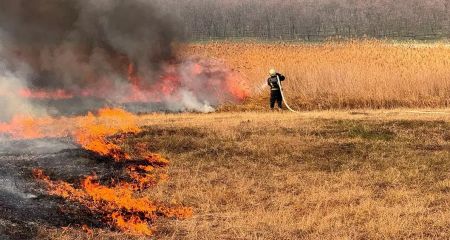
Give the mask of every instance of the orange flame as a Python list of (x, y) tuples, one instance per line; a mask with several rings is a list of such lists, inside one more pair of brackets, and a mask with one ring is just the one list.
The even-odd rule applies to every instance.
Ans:
[(68, 99), (73, 98), (73, 95), (62, 89), (58, 89), (53, 91), (45, 90), (33, 90), (26, 88), (19, 90), (19, 96), (26, 98), (39, 99)]
[(113, 136), (122, 133), (137, 133), (141, 130), (138, 124), (138, 117), (121, 109), (112, 109), (106, 108), (98, 111), (97, 115), (90, 113), (86, 116), (80, 117), (54, 119), (50, 118), (33, 118), (19, 117), (15, 118), (8, 124), (0, 124), (0, 133), (8, 134), (15, 139), (30, 139), (35, 138), (72, 136), (75, 142), (79, 144), (82, 148), (117, 161), (127, 161), (131, 164), (124, 170), (130, 181), (122, 181), (114, 182), (108, 186), (100, 184), (95, 175), (89, 176), (82, 180), (78, 187), (67, 182), (51, 180), (40, 168), (33, 171), (35, 177), (43, 182), (47, 187), (49, 194), (82, 204), (92, 211), (103, 216), (106, 222), (120, 230), (139, 235), (151, 235), (155, 229), (149, 225), (159, 217), (180, 218), (186, 218), (192, 216), (192, 208), (177, 206), (167, 206), (144, 197), (137, 197), (137, 191), (143, 191), (167, 179), (166, 168), (170, 162), (162, 156), (147, 152), (148, 147), (143, 143), (139, 144), (129, 152), (124, 151), (120, 146), (121, 139)]
[(95, 82), (89, 73), (82, 82), (87, 85), (74, 89), (46, 89), (24, 88), (12, 94), (25, 98), (62, 100), (78, 97), (93, 97), (107, 99), (111, 99), (112, 95), (116, 96), (113, 100), (119, 103), (140, 102), (161, 102), (168, 98), (176, 98), (180, 94), (179, 90), (203, 91), (209, 94), (219, 102), (234, 101), (240, 101), (249, 96), (249, 92), (244, 85), (243, 81), (238, 73), (215, 61), (204, 59), (196, 59), (192, 58), (180, 63), (168, 63), (158, 72), (151, 76), (152, 81), (145, 81), (145, 76), (141, 73), (136, 65), (129, 60), (125, 60), (122, 67), (123, 78), (129, 81), (125, 84), (118, 84), (106, 77), (98, 79), (97, 77)]
[(229, 92), (240, 101), (242, 101), (246, 98), (250, 96), (250, 91), (241, 83), (243, 82), (241, 78), (240, 80), (240, 77), (234, 74), (230, 74), (232, 75), (227, 79), (226, 83), (228, 91)]
[(75, 141), (85, 149), (95, 152), (103, 156), (108, 156), (118, 161), (122, 159), (129, 160), (130, 156), (122, 151), (119, 146), (107, 140), (107, 137), (121, 132), (130, 133), (136, 133), (141, 130), (138, 128), (136, 116), (121, 109), (109, 109), (107, 108), (99, 110), (98, 117), (93, 116), (90, 112), (86, 117), (79, 119), (78, 128), (73, 134)]

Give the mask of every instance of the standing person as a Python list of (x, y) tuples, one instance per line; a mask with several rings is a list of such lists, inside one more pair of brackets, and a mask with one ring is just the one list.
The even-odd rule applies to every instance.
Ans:
[(275, 102), (277, 102), (279, 109), (282, 109), (282, 105), (283, 99), (280, 87), (278, 83), (278, 78), (280, 82), (285, 80), (285, 76), (279, 73), (277, 73), (275, 69), (271, 69), (269, 72), (270, 76), (268, 79), (268, 85), (269, 85), (271, 89), (270, 102), (270, 108), (273, 110), (275, 106)]

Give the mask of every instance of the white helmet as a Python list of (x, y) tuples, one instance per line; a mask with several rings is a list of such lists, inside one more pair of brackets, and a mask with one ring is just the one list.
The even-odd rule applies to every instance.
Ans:
[(271, 77), (272, 75), (272, 77), (276, 75), (276, 70), (274, 69), (270, 69), (269, 73)]

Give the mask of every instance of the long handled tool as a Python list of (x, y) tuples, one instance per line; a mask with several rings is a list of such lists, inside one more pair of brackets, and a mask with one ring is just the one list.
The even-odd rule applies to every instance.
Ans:
[(299, 113), (299, 112), (292, 109), (288, 104), (284, 95), (280, 79), (278, 75), (277, 76), (278, 86), (279, 86), (282, 97), (283, 100), (285, 104), (289, 111), (290, 110), (292, 112)]

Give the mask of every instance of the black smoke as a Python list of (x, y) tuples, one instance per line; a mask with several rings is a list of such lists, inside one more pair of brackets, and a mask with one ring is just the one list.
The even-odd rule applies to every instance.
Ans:
[(106, 84), (118, 87), (127, 81), (127, 67), (129, 63), (133, 63), (138, 73), (146, 81), (150, 82), (155, 80), (155, 74), (163, 63), (175, 58), (171, 46), (180, 36), (173, 19), (169, 16), (162, 14), (147, 1), (129, 0), (0, 0), (0, 41), (3, 46), (0, 57), (9, 70), (14, 72), (23, 71), (24, 63), (29, 74), (27, 81), (30, 88), (49, 89), (63, 89), (75, 91), (88, 87), (96, 86), (95, 82), (107, 81)]

